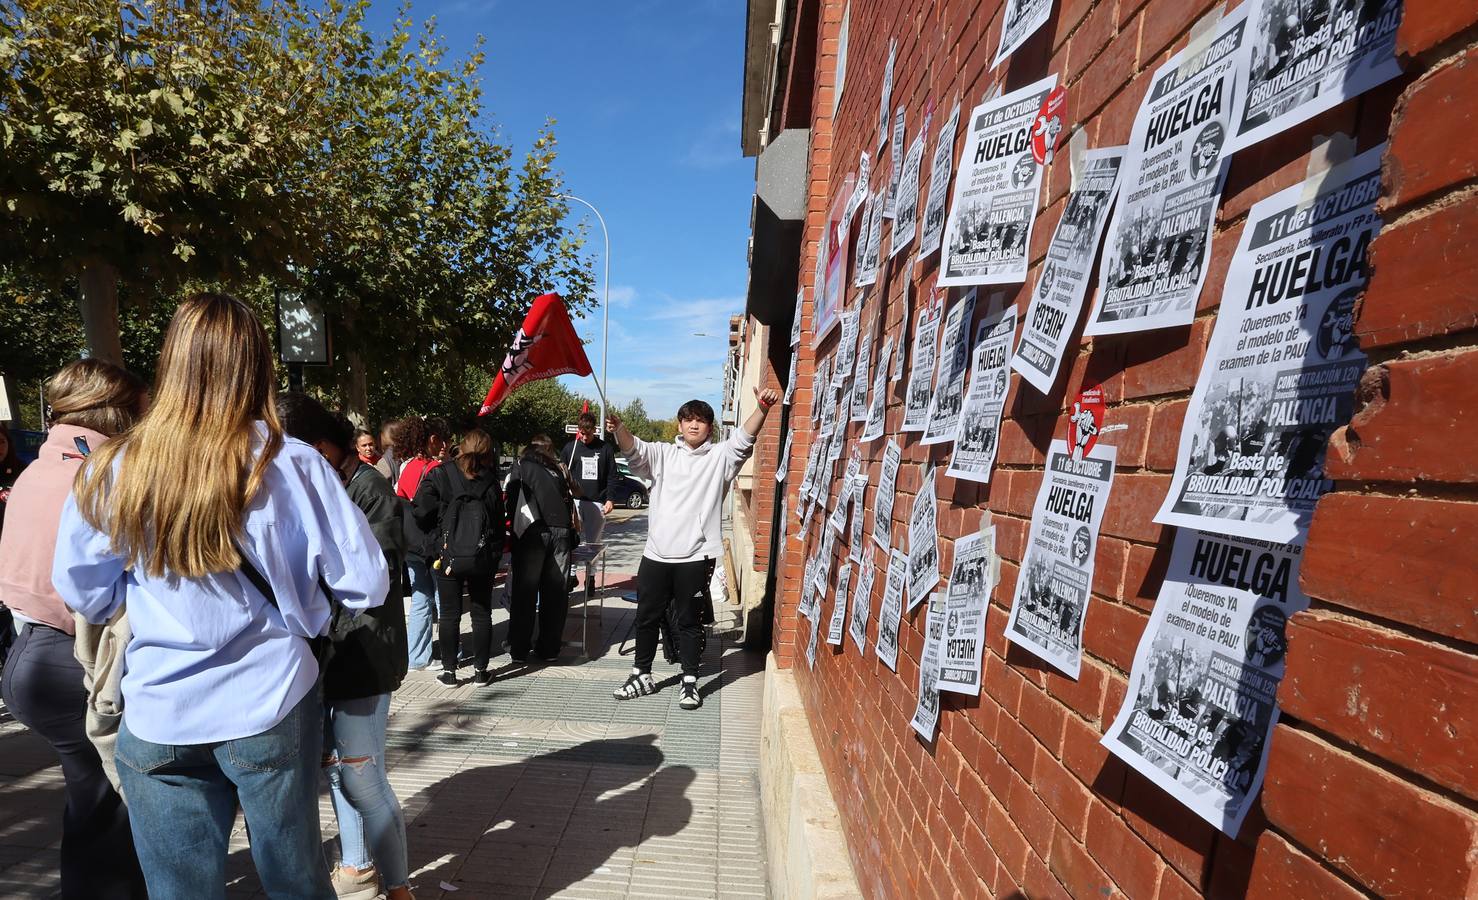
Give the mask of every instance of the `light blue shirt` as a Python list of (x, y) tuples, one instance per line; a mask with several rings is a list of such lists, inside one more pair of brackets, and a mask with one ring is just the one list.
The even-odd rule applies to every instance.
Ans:
[(320, 575), (342, 605), (357, 610), (382, 605), (389, 587), (385, 558), (364, 515), (350, 500), (334, 471), (317, 451), (300, 441), (288, 439), (266, 470), (262, 488), (245, 512), (241, 548), (272, 587), (280, 612), (237, 569), (200, 578), (149, 577), (109, 549), (109, 538), (85, 522), (70, 495), (63, 511), (53, 569), (54, 585), (66, 604), (95, 624), (104, 622), (126, 598), (133, 635), (125, 654), (126, 671), (121, 683), (125, 720), (131, 733), (149, 742), (179, 745), (218, 742), (257, 734), (276, 726), (315, 685), (319, 670), (305, 637), (324, 633), (332, 610), (318, 583)]

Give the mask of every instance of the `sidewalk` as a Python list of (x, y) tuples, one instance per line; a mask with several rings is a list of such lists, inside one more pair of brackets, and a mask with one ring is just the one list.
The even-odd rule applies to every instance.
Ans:
[[(505, 654), (494, 660), (497, 680), (489, 686), (442, 687), (429, 672), (413, 672), (392, 700), (387, 759), (392, 785), (405, 808), (414, 888), (418, 898), (762, 898), (766, 896), (757, 778), (759, 720), (764, 676), (762, 655), (741, 650), (722, 637), (711, 637), (704, 661), (703, 708), (689, 713), (676, 707), (678, 670), (659, 659), (653, 673), (665, 686), (656, 696), (619, 703), (610, 696), (629, 670), (631, 647), (620, 657), (616, 645), (630, 624), (635, 604), (608, 597), (602, 626), (604, 651), (588, 662), (568, 647), (559, 666), (514, 667)], [(15, 723), (0, 725), (0, 897), (45, 897), (56, 894), (56, 851), (62, 802), (60, 774), (46, 746)], [(230, 897), (260, 897), (240, 821), (232, 842)], [(335, 832), (326, 792), (320, 805), (326, 840)], [(494, 646), (503, 640), (507, 615), (494, 615)], [(572, 604), (572, 627), (580, 609)], [(644, 516), (631, 524), (644, 530)]]

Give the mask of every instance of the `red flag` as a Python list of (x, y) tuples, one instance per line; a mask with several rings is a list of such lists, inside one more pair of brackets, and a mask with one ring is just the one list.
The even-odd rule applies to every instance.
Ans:
[(493, 411), (516, 389), (526, 383), (567, 374), (591, 375), (592, 369), (560, 296), (553, 292), (537, 297), (515, 337), (512, 346), (481, 407), (479, 415), (485, 415)]

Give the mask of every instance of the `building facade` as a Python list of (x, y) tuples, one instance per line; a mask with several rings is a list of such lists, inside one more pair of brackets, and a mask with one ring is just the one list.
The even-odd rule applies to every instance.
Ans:
[[(741, 421), (752, 385), (785, 387), (794, 371), (793, 403), (769, 421), (734, 504), (733, 568), (751, 611), (751, 641), (764, 640), (805, 728), (782, 777), (798, 781), (815, 755), (808, 814), (773, 807), (772, 878), (780, 896), (805, 876), (777, 872), (834, 835), (847, 865), (817, 895), (884, 897), (1474, 896), (1478, 891), (1478, 555), (1472, 535), (1478, 528), (1478, 418), (1461, 413), (1478, 372), (1478, 210), (1471, 120), (1478, 103), (1478, 9), (1466, 4), (1250, 1), (1249, 28), (1271, 29), (1267, 45), (1318, 48), (1347, 15), (1392, 23), (1399, 74), (1233, 154), (1197, 266), (1204, 280), (1184, 325), (1118, 334), (1072, 335), (1051, 391), (1037, 392), (1012, 373), (988, 484), (945, 475), (952, 444), (926, 445), (902, 428), (913, 339), (942, 260), (917, 248), (881, 258), (875, 284), (856, 289), (849, 274), (839, 303), (909, 358), (902, 381), (888, 382), (883, 440), (861, 442), (862, 423), (847, 425), (843, 461), (857, 448), (868, 485), (853, 512), (873, 534), (885, 445), (902, 447), (891, 519), (880, 526), (893, 548), (908, 549), (910, 513), (933, 467), (940, 567), (947, 583), (956, 544), (992, 526), (1001, 579), (988, 596), (980, 694), (940, 693), (936, 734), (926, 741), (911, 728), (927, 647), (926, 604), (901, 614), (895, 672), (875, 653), (889, 554), (863, 537), (875, 566), (864, 644), (821, 645), (808, 663), (812, 622), (803, 613), (805, 575), (842, 488), (841, 465), (823, 467), (826, 499), (803, 529), (797, 516), (821, 398), (817, 366), (834, 364), (842, 333), (817, 306), (827, 229), (867, 153), (876, 191), (899, 148), (887, 133), (900, 114), (908, 144), (928, 119), (922, 179), (949, 108), (962, 109), (949, 155), (959, 176), (973, 106), (1054, 76), (1064, 89), (1060, 150), (1043, 168), (1022, 280), (978, 289), (975, 322), (998, 295), (1022, 322), (1074, 183), (1075, 150), (1125, 145), (1162, 65), (1189, 46), (1214, 55), (1225, 21), (1243, 14), (1203, 0), (1058, 0), (1009, 57), (994, 63), (1008, 12), (1035, 4), (984, 0), (750, 0), (742, 120), (744, 153), (757, 158), (749, 288), (734, 401)], [(1383, 146), (1369, 277), (1348, 318), (1369, 367), (1337, 401), (1348, 414), (1332, 425), (1323, 475), (1332, 480), (1305, 527), (1299, 587), (1310, 603), (1286, 621), (1286, 658), (1260, 786), (1237, 829), (1219, 828), (1102, 743), (1128, 698), (1138, 649), (1165, 587), (1178, 528), (1154, 521), (1174, 478), (1183, 427), (1206, 359), (1237, 249), (1257, 205), (1339, 162)], [(1101, 511), (1076, 678), (1007, 640), (1006, 631), (1053, 439), (1066, 437), (1080, 390), (1102, 387), (1102, 443), (1115, 447), (1112, 488)], [(843, 533), (818, 603), (823, 636), (849, 546)], [(862, 254), (855, 218), (846, 217), (846, 257)]]

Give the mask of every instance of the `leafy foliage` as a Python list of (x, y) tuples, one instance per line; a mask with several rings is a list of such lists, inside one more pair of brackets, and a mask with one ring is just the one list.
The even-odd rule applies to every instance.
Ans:
[(532, 295), (558, 288), (576, 314), (588, 305), (592, 278), (580, 251), (583, 234), (565, 230), (551, 123), (520, 161), (481, 114), (480, 53), (451, 63), (432, 21), (417, 26), (404, 8), (389, 36), (377, 39), (363, 24), (368, 1), (208, 0), (189, 4), (0, 0), (0, 229), (0, 342), (11, 377), (35, 381), (76, 354), (85, 340), (67, 300), (82, 287), (117, 284), (123, 303), (124, 361), (148, 373), (178, 295), (192, 287), (221, 287), (251, 301), (271, 330), (274, 288), (303, 291), (326, 312), (335, 356), (331, 368), (309, 371), (309, 384), (360, 414), (430, 411), (454, 415), (479, 401)]

